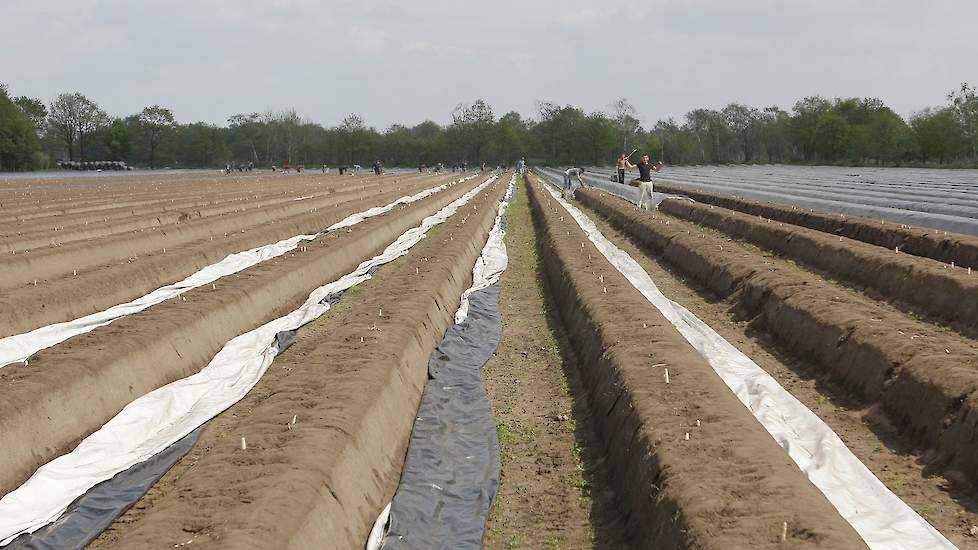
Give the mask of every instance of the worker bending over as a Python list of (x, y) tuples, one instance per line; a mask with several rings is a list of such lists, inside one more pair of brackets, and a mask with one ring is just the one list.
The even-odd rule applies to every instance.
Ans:
[(572, 178), (576, 177), (581, 187), (587, 187), (580, 175), (585, 171), (579, 167), (572, 167), (565, 171), (564, 176), (564, 187), (565, 195), (573, 196), (572, 182)]

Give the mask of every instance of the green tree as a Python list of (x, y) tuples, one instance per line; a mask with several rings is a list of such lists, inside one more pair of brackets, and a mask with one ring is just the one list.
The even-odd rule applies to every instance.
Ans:
[(793, 108), (794, 113), (791, 119), (792, 138), (806, 162), (811, 162), (815, 159), (816, 149), (816, 132), (820, 119), (831, 107), (830, 101), (817, 96), (811, 96), (796, 102)]
[(582, 125), (582, 133), (586, 144), (587, 155), (582, 159), (575, 160), (585, 160), (592, 165), (599, 165), (607, 163), (618, 156), (615, 154), (620, 127), (616, 128), (616, 123), (601, 112), (596, 112), (587, 116)]
[(484, 99), (478, 99), (470, 104), (458, 104), (452, 112), (452, 123), (449, 129), (450, 135), (457, 143), (456, 151), (460, 152), (463, 160), (471, 160), (477, 164), (487, 160), (488, 147), (495, 131), (495, 116), (492, 108)]
[(11, 170), (31, 170), (35, 168), (40, 152), (40, 145), (37, 134), (37, 129), (29, 117), (9, 96), (6, 85), (0, 84), (0, 171)]
[(34, 125), (38, 134), (43, 131), (48, 112), (46, 107), (42, 101), (38, 99), (25, 96), (21, 96), (14, 99), (14, 102)]
[(978, 161), (978, 94), (975, 87), (969, 86), (965, 81), (957, 91), (948, 94), (948, 99), (951, 103), (952, 112), (956, 117), (964, 138), (970, 151), (972, 161)]
[(919, 148), (920, 155), (923, 163), (935, 158), (941, 165), (960, 154), (966, 146), (965, 132), (961, 126), (957, 116), (951, 108), (943, 108), (939, 109), (925, 109), (912, 116), (910, 125), (915, 135)]
[(145, 108), (136, 115), (136, 124), (140, 137), (140, 142), (144, 150), (150, 168), (155, 168), (161, 148), (170, 145), (176, 131), (176, 124), (174, 116), (170, 110), (157, 105), (153, 105)]
[(834, 162), (845, 157), (848, 151), (850, 135), (850, 125), (843, 116), (835, 112), (831, 111), (821, 115), (815, 130), (815, 139), (816, 151), (819, 159)]
[(176, 130), (176, 159), (182, 167), (210, 167), (221, 166), (229, 162), (229, 154), (226, 142), (226, 129), (200, 122), (190, 124), (180, 125)]
[(623, 97), (616, 100), (609, 105), (611, 108), (611, 117), (616, 125), (619, 138), (622, 144), (621, 150), (626, 153), (630, 152), (629, 146), (629, 140), (633, 138), (641, 129), (641, 125), (637, 117), (637, 109), (625, 98)]

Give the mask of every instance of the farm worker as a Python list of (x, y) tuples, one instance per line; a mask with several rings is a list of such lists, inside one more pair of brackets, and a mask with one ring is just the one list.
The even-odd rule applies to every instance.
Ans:
[(653, 185), (651, 175), (652, 171), (660, 171), (663, 163), (660, 161), (652, 165), (648, 154), (642, 156), (641, 160), (637, 166), (640, 175), (636, 181), (639, 188), (640, 195), (638, 204), (639, 208), (649, 209), (652, 202)]
[(625, 153), (622, 153), (617, 161), (617, 182), (621, 184), (625, 184), (625, 175), (626, 169), (634, 169), (636, 166), (630, 163), (628, 157)]
[(521, 158), (518, 163), (518, 171), (521, 176), (525, 175), (525, 170), (526, 166), (525, 159)]
[(581, 174), (585, 171), (579, 167), (572, 167), (565, 171), (564, 178), (564, 186), (565, 190), (569, 192), (572, 191), (572, 178), (576, 177), (581, 187), (586, 187), (586, 186), (581, 177)]

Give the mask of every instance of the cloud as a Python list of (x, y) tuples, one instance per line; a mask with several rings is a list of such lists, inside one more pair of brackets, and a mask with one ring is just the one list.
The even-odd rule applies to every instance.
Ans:
[(415, 0), (411, 2), (347, 0), (177, 0), (155, 4), (122, 0), (4, 0), (4, 26), (0, 38), (0, 76), (14, 92), (50, 100), (61, 91), (82, 91), (113, 114), (124, 116), (156, 102), (172, 108), (180, 121), (201, 120), (218, 123), (237, 112), (293, 107), (313, 120), (333, 125), (351, 111), (361, 112), (370, 124), (383, 128), (394, 122), (412, 124), (427, 118), (446, 123), (455, 104), (483, 97), (501, 114), (512, 109), (532, 116), (536, 99), (579, 105), (589, 111), (604, 109), (613, 98), (628, 97), (639, 109), (644, 125), (700, 107), (719, 107), (733, 100), (759, 106), (776, 104), (786, 108), (805, 95), (881, 97), (902, 114), (944, 101), (944, 94), (963, 80), (978, 81), (971, 40), (978, 3), (961, 1), (852, 0), (742, 0), (736, 3), (701, 0), (653, 0), (645, 2), (565, 0), (474, 2), (462, 0)]

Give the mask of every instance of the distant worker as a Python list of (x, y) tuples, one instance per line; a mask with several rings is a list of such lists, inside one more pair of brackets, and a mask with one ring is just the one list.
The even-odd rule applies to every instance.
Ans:
[(373, 163), (373, 167), (372, 168), (376, 176), (381, 174), (381, 164), (379, 160), (379, 159)]
[(357, 164), (354, 164), (352, 168), (351, 175), (356, 176), (358, 175), (361, 169), (361, 165)]
[(322, 173), (324, 174), (328, 174), (329, 172), (329, 170), (328, 165), (324, 162), (322, 165)]
[(573, 195), (572, 183), (572, 179), (576, 177), (579, 183), (579, 187), (587, 187), (581, 176), (585, 171), (579, 167), (572, 167), (565, 171), (564, 176), (564, 190), (572, 195)]
[(650, 156), (645, 153), (642, 157), (640, 162), (636, 166), (639, 171), (639, 178), (632, 183), (637, 185), (640, 193), (638, 204), (639, 208), (649, 209), (652, 204), (653, 192), (653, 185), (651, 177), (652, 171), (659, 172), (663, 164), (660, 160), (653, 165), (650, 161)]
[(625, 176), (626, 170), (634, 169), (637, 167), (629, 162), (629, 156), (624, 153), (622, 153), (617, 161), (616, 165), (617, 171), (617, 183), (624, 184), (626, 183)]
[(518, 163), (518, 172), (521, 176), (525, 175), (526, 164), (524, 158), (521, 158)]

